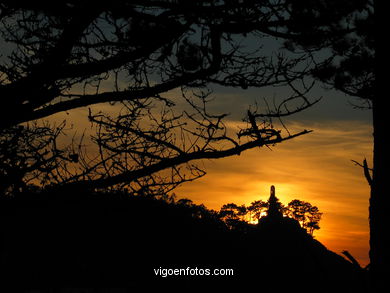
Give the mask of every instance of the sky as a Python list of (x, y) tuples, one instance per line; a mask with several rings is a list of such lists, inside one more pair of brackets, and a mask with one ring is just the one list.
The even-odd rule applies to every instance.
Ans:
[[(361, 163), (365, 157), (370, 165), (372, 161), (372, 137), (371, 112), (367, 110), (354, 109), (353, 104), (359, 104), (356, 100), (334, 91), (318, 88), (312, 94), (313, 98), (323, 97), (321, 101), (314, 106), (285, 120), (286, 125), (291, 132), (297, 132), (305, 129), (314, 130), (311, 133), (289, 140), (270, 148), (262, 147), (243, 152), (242, 155), (215, 160), (202, 160), (196, 164), (208, 173), (205, 176), (192, 182), (185, 183), (173, 191), (178, 198), (188, 198), (199, 204), (203, 204), (210, 209), (219, 210), (223, 204), (232, 203), (249, 205), (253, 200), (268, 200), (271, 185), (276, 186), (276, 195), (285, 205), (293, 199), (305, 200), (317, 206), (323, 214), (320, 224), (321, 230), (315, 231), (314, 236), (329, 249), (339, 254), (344, 250), (349, 251), (363, 266), (369, 263), (368, 255), (369, 245), (368, 208), (369, 188), (364, 176), (362, 168), (353, 163), (352, 159)], [(230, 113), (226, 122), (227, 127), (235, 131), (243, 123), (241, 119), (250, 105), (265, 98), (283, 94), (282, 88), (238, 90), (231, 88), (214, 88), (215, 99), (210, 106), (214, 112)], [(77, 109), (66, 113), (61, 113), (51, 118), (55, 120), (68, 119), (68, 125), (74, 124), (74, 128), (80, 135), (83, 129), (91, 130), (86, 118), (88, 109)], [(114, 112), (115, 108), (106, 104), (93, 106), (94, 111)], [(175, 96), (177, 92), (166, 94), (171, 97)]]
[[(329, 249), (339, 254), (346, 249), (363, 265), (368, 265), (369, 234), (368, 221), (368, 210), (369, 188), (364, 176), (362, 168), (353, 163), (352, 159), (361, 163), (366, 157), (370, 165), (372, 158), (372, 138), (371, 115), (369, 110), (354, 109), (355, 100), (333, 91), (322, 91), (322, 102), (292, 118), (287, 124), (290, 131), (308, 129), (313, 130), (313, 132), (282, 143), (270, 149), (264, 147), (250, 150), (238, 156), (215, 160), (203, 161), (200, 165), (208, 173), (203, 178), (180, 186), (175, 192), (178, 198), (191, 198), (196, 204), (204, 203), (208, 208), (219, 210), (222, 205), (230, 202), (249, 205), (254, 200), (268, 200), (271, 185), (275, 185), (277, 197), (285, 204), (294, 199), (305, 200), (318, 207), (323, 214), (320, 224), (321, 229), (314, 233), (315, 238), (321, 242)], [(232, 103), (227, 109), (240, 102), (240, 97), (234, 95), (234, 91), (227, 94), (227, 103)], [(231, 120), (231, 125), (239, 125), (240, 121)]]
[[(352, 107), (357, 101), (338, 92), (316, 87), (311, 94), (314, 99), (322, 97), (321, 101), (313, 107), (285, 120), (286, 125), (291, 132), (310, 128), (313, 132), (282, 143), (270, 149), (265, 147), (250, 150), (238, 156), (215, 160), (197, 162), (207, 173), (204, 177), (192, 182), (183, 184), (174, 191), (178, 198), (188, 198), (211, 209), (219, 210), (223, 204), (232, 202), (249, 205), (252, 201), (260, 199), (264, 200), (268, 199), (271, 184), (276, 187), (276, 194), (284, 205), (293, 199), (305, 200), (318, 207), (324, 215), (320, 223), (321, 229), (313, 235), (328, 248), (337, 253), (347, 249), (362, 265), (368, 264), (368, 241), (369, 237), (368, 216), (369, 187), (363, 175), (363, 170), (350, 160), (362, 162), (365, 157), (371, 165), (372, 159), (372, 140), (371, 113)], [(246, 90), (213, 86), (215, 99), (210, 106), (210, 110), (219, 113), (229, 113), (226, 122), (230, 129), (237, 129), (248, 108), (256, 102), (261, 102), (264, 98), (269, 100), (281, 98), (288, 93), (282, 88), (267, 88)], [(68, 120), (68, 126), (73, 125), (79, 136), (85, 128), (91, 130), (86, 118), (88, 109), (77, 109), (66, 113), (61, 113), (50, 118), (51, 121)], [(95, 105), (92, 109), (99, 110), (112, 111), (112, 107), (105, 105)], [(9, 49), (0, 41), (3, 53)]]
[(256, 149), (248, 151), (239, 156), (216, 160), (203, 162), (202, 165), (207, 172), (206, 176), (196, 181), (184, 184), (174, 191), (179, 198), (184, 197), (192, 199), (196, 203), (202, 203), (211, 209), (219, 210), (222, 204), (231, 202), (248, 205), (255, 200), (268, 200), (270, 187), (275, 184), (277, 197), (285, 204), (294, 199), (307, 201), (314, 205), (318, 206), (323, 215), (320, 225), (321, 229), (313, 235), (328, 248), (338, 253), (346, 249), (364, 265), (368, 263), (368, 208), (369, 188), (364, 178), (361, 168), (354, 165), (351, 160), (361, 160), (365, 157), (370, 157), (371, 150), (370, 137), (370, 127), (359, 122), (335, 122), (325, 125), (320, 124), (312, 128), (314, 132), (290, 141), (286, 141), (270, 150), (266, 148)]

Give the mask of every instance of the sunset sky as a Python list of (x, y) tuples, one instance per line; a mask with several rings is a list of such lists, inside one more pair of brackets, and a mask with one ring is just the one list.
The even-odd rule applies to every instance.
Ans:
[[(277, 197), (285, 204), (294, 199), (304, 200), (318, 206), (323, 213), (323, 217), (320, 223), (321, 229), (315, 232), (315, 237), (328, 248), (338, 253), (346, 249), (363, 265), (368, 264), (368, 242), (369, 238), (368, 219), (368, 210), (369, 188), (361, 169), (350, 160), (362, 161), (366, 157), (370, 165), (372, 159), (372, 132), (370, 111), (352, 108), (356, 101), (339, 93), (332, 91), (324, 91), (322, 100), (319, 104), (292, 118), (288, 125), (289, 130), (311, 129), (313, 132), (278, 145), (271, 149), (261, 148), (251, 150), (239, 156), (211, 161), (205, 161), (201, 164), (207, 172), (206, 176), (196, 181), (182, 185), (174, 192), (180, 197), (187, 197), (198, 203), (204, 203), (207, 207), (218, 210), (222, 204), (231, 202), (249, 205), (253, 200), (268, 200), (270, 187), (275, 184)], [(240, 121), (231, 121), (232, 125)], [(240, 99), (236, 97), (237, 104)]]
[(370, 156), (371, 149), (370, 140), (370, 127), (360, 122), (336, 122), (321, 124), (311, 127), (315, 132), (280, 145), (270, 150), (266, 148), (251, 150), (238, 157), (234, 157), (213, 161), (204, 162), (203, 165), (208, 174), (199, 180), (183, 185), (175, 191), (178, 197), (187, 197), (198, 203), (203, 203), (208, 207), (218, 210), (222, 204), (231, 202), (249, 205), (252, 201), (260, 199), (267, 200), (269, 196), (270, 185), (275, 185), (277, 197), (285, 204), (294, 199), (304, 200), (318, 206), (324, 214), (320, 223), (321, 229), (315, 232), (316, 238), (332, 250), (338, 253), (346, 249), (364, 265), (368, 264), (368, 204), (369, 190), (361, 169), (352, 163), (351, 159), (359, 160), (365, 156)]
[[(320, 223), (321, 229), (315, 232), (315, 237), (330, 249), (338, 253), (346, 249), (364, 265), (368, 264), (368, 209), (369, 189), (361, 168), (355, 165), (351, 160), (362, 162), (365, 157), (372, 167), (372, 139), (371, 114), (369, 110), (354, 109), (353, 105), (359, 102), (338, 92), (323, 89), (319, 84), (309, 95), (314, 99), (323, 98), (318, 104), (298, 114), (288, 118), (284, 121), (290, 131), (313, 130), (313, 132), (282, 143), (270, 149), (265, 147), (250, 150), (238, 156), (210, 161), (197, 162), (208, 173), (203, 178), (182, 185), (174, 191), (178, 198), (188, 198), (199, 204), (205, 204), (208, 208), (219, 210), (222, 205), (230, 202), (249, 205), (254, 200), (266, 200), (269, 195), (270, 186), (275, 184), (277, 197), (285, 204), (294, 199), (305, 200), (318, 207), (324, 215)], [(246, 90), (213, 86), (215, 100), (210, 105), (210, 111), (217, 113), (229, 113), (225, 124), (232, 130), (237, 131), (248, 108), (256, 102), (288, 96), (286, 88), (263, 88)], [(76, 131), (79, 137), (85, 129), (87, 137), (92, 129), (87, 119), (88, 109), (82, 108), (65, 113), (60, 113), (48, 118), (51, 122), (55, 121), (59, 123), (66, 118), (68, 127), (74, 125), (69, 133)], [(184, 108), (179, 89), (162, 95), (178, 102), (179, 110)], [(117, 112), (118, 108), (103, 104), (91, 106), (94, 111)], [(6, 53), (9, 48), (0, 40), (1, 49)], [(272, 48), (272, 42), (266, 40), (265, 44)]]
[[(41, 4), (25, 6), (6, 2), (0, 5), (0, 95), (4, 97), (0, 115), (0, 196), (12, 209), (4, 215), (6, 229), (0, 239), (0, 272), (13, 282), (22, 278), (33, 287), (50, 279), (53, 285), (63, 280), (86, 287), (121, 283), (125, 286), (145, 287), (144, 277), (151, 284), (161, 277), (149, 267), (173, 271), (172, 279), (178, 277), (175, 266), (223, 266), (235, 274), (214, 274), (213, 288), (233, 284), (249, 289), (258, 287), (258, 276), (265, 276), (265, 289), (300, 287), (320, 291), (332, 288), (381, 289), (383, 248), (381, 198), (374, 201), (383, 179), (373, 178), (373, 119), (380, 116), (375, 79), (373, 18), (375, 6), (371, 2), (319, 5), (316, 0), (307, 5), (296, 1), (194, 1), (188, 8), (185, 1), (122, 1), (90, 7), (89, 2), (68, 2), (46, 6)], [(252, 209), (239, 209), (236, 217), (242, 225), (231, 225), (229, 213), (224, 213), (227, 204), (250, 207), (254, 201), (268, 201), (272, 185), (285, 217), (283, 222), (260, 204), (257, 216)], [(292, 200), (304, 201), (314, 207), (309, 218), (294, 222), (285, 210)], [(381, 171), (377, 142), (382, 140), (381, 125), (375, 119), (375, 175)], [(369, 209), (372, 221), (371, 255)], [(179, 282), (191, 285), (191, 277)], [(374, 190), (370, 206), (370, 183)], [(356, 266), (370, 274), (363, 276)]]
[[(368, 254), (369, 247), (368, 210), (369, 188), (361, 169), (350, 160), (362, 161), (365, 157), (371, 165), (372, 157), (372, 139), (371, 114), (369, 110), (354, 109), (353, 104), (358, 104), (358, 101), (337, 92), (318, 88), (312, 93), (313, 97), (323, 97), (319, 103), (301, 113), (288, 118), (285, 122), (291, 132), (309, 129), (313, 132), (279, 144), (270, 149), (265, 147), (250, 150), (238, 156), (215, 160), (201, 161), (197, 164), (208, 173), (202, 178), (182, 185), (174, 191), (178, 198), (188, 198), (211, 209), (219, 210), (224, 203), (249, 204), (256, 199), (268, 200), (270, 187), (275, 184), (277, 197), (285, 204), (294, 199), (304, 200), (318, 206), (323, 215), (320, 225), (321, 229), (313, 235), (329, 249), (339, 254), (344, 250), (348, 250), (363, 266), (369, 263)], [(217, 88), (214, 93), (215, 99), (211, 106), (214, 111), (219, 112), (230, 113), (226, 125), (233, 130), (237, 130), (248, 107), (259, 99), (281, 94), (284, 89), (250, 89), (246, 91), (230, 88)], [(68, 125), (73, 123), (79, 134), (86, 128), (88, 134), (91, 129), (86, 118), (88, 109), (77, 109), (66, 114), (61, 112), (50, 120), (68, 119)], [(101, 110), (107, 112), (116, 110), (111, 106), (103, 104), (92, 107), (96, 111)], [(166, 93), (168, 97), (176, 96), (178, 92)]]

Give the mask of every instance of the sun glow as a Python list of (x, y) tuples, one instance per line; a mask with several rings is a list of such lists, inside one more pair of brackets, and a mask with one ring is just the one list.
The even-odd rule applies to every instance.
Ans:
[(293, 199), (306, 201), (318, 207), (323, 214), (320, 224), (320, 230), (315, 231), (314, 236), (330, 249), (340, 254), (342, 250), (347, 250), (363, 265), (368, 264), (368, 206), (369, 188), (360, 169), (353, 164), (351, 160), (359, 160), (366, 157), (370, 160), (371, 148), (371, 126), (362, 123), (341, 122), (333, 124), (313, 126), (314, 132), (291, 141), (285, 142), (270, 150), (266, 149), (257, 149), (246, 152), (237, 157), (232, 157), (215, 161), (209, 161), (202, 163), (208, 174), (203, 178), (180, 187), (175, 191), (178, 196), (190, 198), (196, 203), (203, 203), (209, 208), (219, 210), (223, 204), (232, 203), (249, 206), (252, 201), (259, 200), (267, 201), (271, 184), (276, 186), (276, 195), (285, 206)]
[[(306, 201), (318, 207), (323, 214), (320, 224), (320, 230), (315, 231), (314, 236), (330, 249), (337, 253), (347, 249), (363, 265), (368, 264), (368, 239), (369, 235), (368, 220), (368, 208), (369, 188), (365, 180), (361, 169), (353, 164), (351, 160), (361, 161), (366, 156), (370, 166), (372, 150), (372, 129), (369, 123), (350, 121), (337, 121), (330, 123), (305, 124), (289, 123), (289, 129), (294, 132), (304, 129), (313, 129), (311, 133), (283, 143), (271, 148), (259, 148), (246, 151), (240, 155), (217, 160), (197, 162), (198, 166), (204, 169), (208, 173), (204, 177), (189, 183), (184, 184), (175, 190), (175, 194), (180, 198), (188, 198), (198, 204), (203, 204), (210, 209), (219, 210), (223, 204), (232, 203), (249, 206), (255, 200), (268, 200), (271, 184), (276, 186), (276, 195), (283, 204), (287, 205), (291, 200), (296, 199)], [(80, 128), (86, 127), (87, 131), (91, 131), (88, 121), (85, 117), (87, 112), (81, 109), (71, 114), (56, 117), (57, 121), (63, 118), (74, 119)], [(225, 124), (231, 129), (237, 129), (243, 122), (235, 121), (229, 121)], [(257, 221), (250, 220), (255, 225)]]

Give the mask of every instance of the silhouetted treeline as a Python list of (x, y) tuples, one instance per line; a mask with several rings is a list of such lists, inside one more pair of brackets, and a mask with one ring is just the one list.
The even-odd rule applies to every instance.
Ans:
[[(263, 217), (267, 216), (267, 210), (269, 206), (269, 201), (257, 200), (252, 202), (249, 206), (242, 205), (238, 205), (234, 203), (229, 203), (222, 206), (218, 214), (219, 217), (227, 224), (230, 229), (241, 229), (247, 225), (256, 223)], [(283, 216), (292, 218), (299, 222), (302, 227), (312, 236), (314, 231), (320, 229), (319, 223), (322, 215), (317, 206), (314, 206), (307, 202), (296, 199), (294, 199), (286, 206), (279, 202), (279, 209)]]
[[(70, 200), (67, 194), (48, 192), (28, 195), (0, 201), (1, 241), (0, 267), (1, 285), (16, 288), (85, 287), (89, 288), (106, 287), (120, 287), (144, 290), (152, 288), (175, 287), (186, 289), (193, 288), (222, 288), (260, 289), (264, 292), (283, 292), (294, 284), (301, 287), (301, 292), (353, 292), (362, 292), (364, 285), (364, 272), (342, 257), (326, 249), (322, 244), (315, 240), (293, 220), (269, 221), (263, 220), (261, 226), (245, 224), (245, 229), (230, 229), (220, 218), (218, 213), (184, 199), (178, 200), (168, 197), (161, 199), (144, 196), (130, 196), (122, 192), (88, 193)], [(154, 269), (163, 268), (230, 268), (234, 270), (234, 276), (187, 276), (163, 278), (154, 274)]]

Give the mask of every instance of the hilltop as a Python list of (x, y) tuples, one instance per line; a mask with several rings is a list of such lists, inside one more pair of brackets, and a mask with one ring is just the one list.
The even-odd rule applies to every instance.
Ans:
[[(364, 272), (339, 255), (330, 251), (310, 235), (293, 219), (269, 215), (261, 220), (258, 225), (249, 225), (244, 229), (231, 230), (212, 212), (201, 206), (188, 205), (145, 197), (128, 197), (120, 193), (92, 193), (84, 195), (82, 199), (68, 200), (57, 194), (30, 195), (20, 199), (2, 200), (0, 207), (1, 227), (1, 275), (5, 284), (27, 288), (70, 287), (117, 287), (137, 288), (171, 286), (180, 288), (202, 286), (212, 286), (216, 288), (233, 288), (260, 289), (264, 292), (283, 292), (298, 287), (300, 292), (364, 292)], [(169, 276), (165, 278), (155, 275), (154, 268), (233, 268), (234, 276)]]

